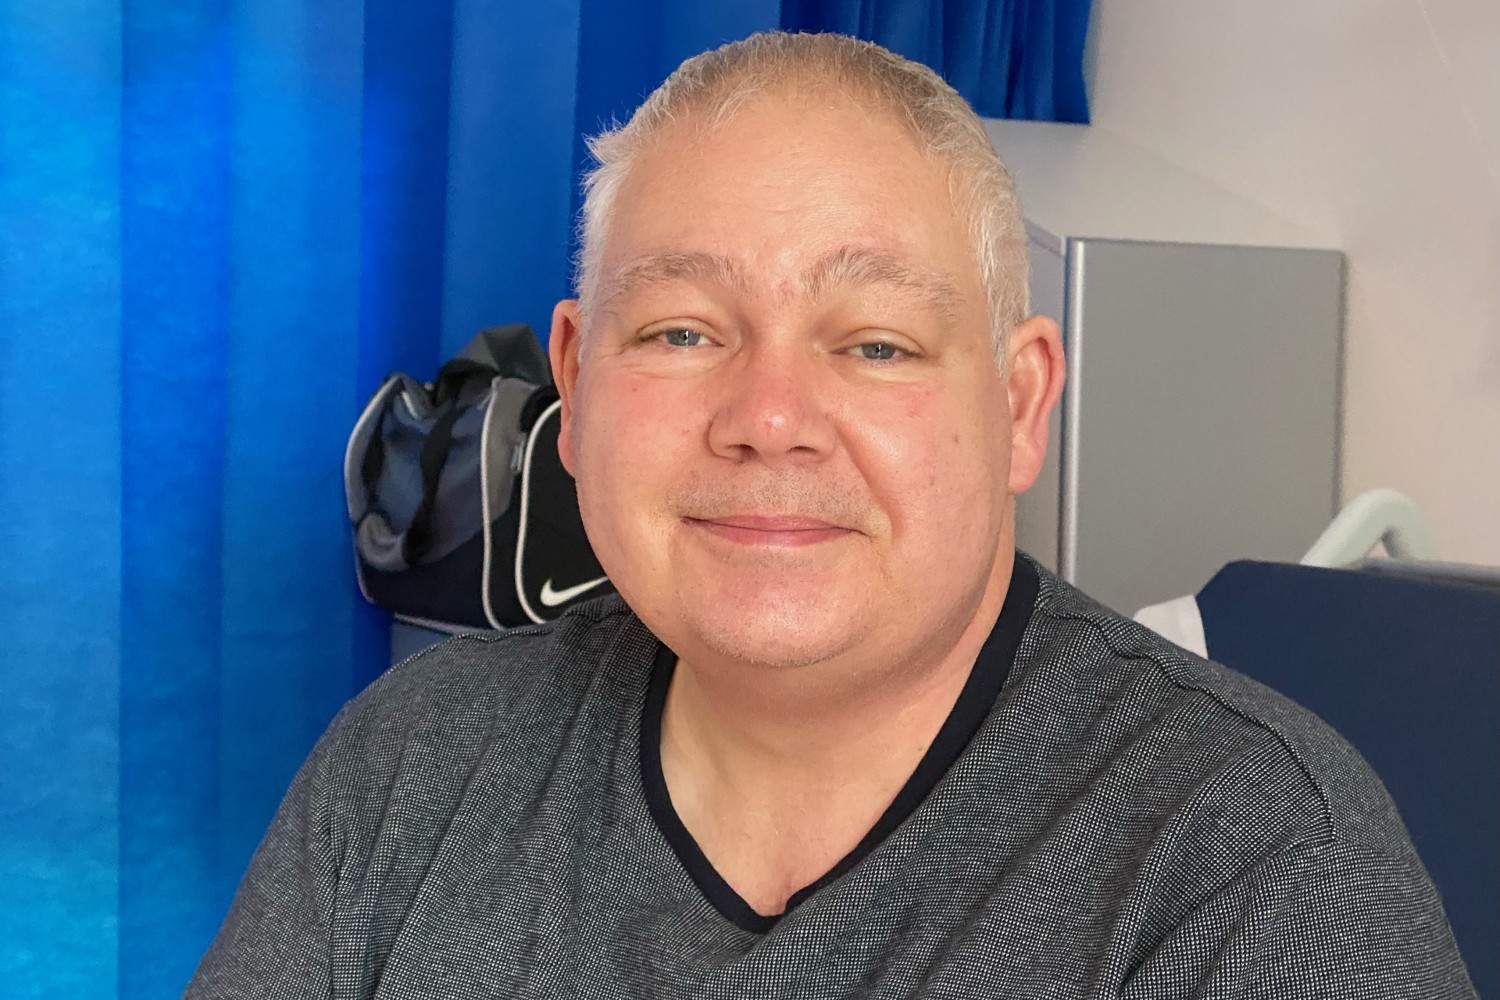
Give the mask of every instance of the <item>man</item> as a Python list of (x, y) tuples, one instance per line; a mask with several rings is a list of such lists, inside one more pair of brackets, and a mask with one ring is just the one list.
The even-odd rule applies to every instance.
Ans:
[(1473, 995), (1436, 896), (1380, 783), (1334, 733), (1291, 704), (1107, 611), (1013, 551), (1013, 499), (1037, 476), (1064, 370), (1056, 326), (1025, 314), (1026, 271), (1019, 208), (973, 112), (934, 75), (873, 46), (841, 37), (768, 35), (689, 60), (622, 129), (595, 141), (577, 299), (556, 307), (550, 351), (565, 410), (561, 445), (596, 552), (623, 597), (588, 604), (550, 626), (453, 641), (394, 670), (344, 709), (299, 775), (188, 995), (288, 997), (1244, 997)]

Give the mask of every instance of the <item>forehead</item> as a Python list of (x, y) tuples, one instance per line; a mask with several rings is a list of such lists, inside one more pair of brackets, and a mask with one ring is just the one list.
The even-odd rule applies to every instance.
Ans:
[(635, 161), (618, 191), (600, 250), (600, 279), (605, 288), (643, 276), (717, 277), (722, 283), (786, 293), (850, 271), (945, 280), (958, 298), (977, 293), (978, 280), (964, 226), (954, 208), (948, 165), (924, 154), (910, 134), (881, 112), (873, 111), (842, 94), (827, 91), (804, 94), (777, 93), (756, 97), (720, 123), (706, 127), (690, 115), (665, 127)]

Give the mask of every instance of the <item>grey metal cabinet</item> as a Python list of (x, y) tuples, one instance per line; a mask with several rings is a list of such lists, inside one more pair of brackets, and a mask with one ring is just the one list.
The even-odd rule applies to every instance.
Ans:
[(1071, 581), (1121, 612), (1198, 590), (1226, 561), (1247, 558), (1295, 562), (1328, 523), (1338, 505), (1343, 254), (1318, 246), (1295, 226), (1124, 140), (1085, 126), (991, 120), (986, 129), (1016, 180), (1027, 222), (1033, 309), (1059, 320), (1068, 357), (1068, 382), (1053, 426), (1047, 461), (1037, 484), (1017, 501), (1017, 544)]

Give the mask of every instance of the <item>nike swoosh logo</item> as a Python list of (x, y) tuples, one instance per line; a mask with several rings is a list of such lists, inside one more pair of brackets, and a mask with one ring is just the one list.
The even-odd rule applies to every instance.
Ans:
[(608, 576), (603, 576), (562, 590), (554, 590), (552, 581), (550, 577), (543, 585), (540, 591), (540, 602), (547, 607), (556, 607), (571, 600), (579, 595), (608, 581)]

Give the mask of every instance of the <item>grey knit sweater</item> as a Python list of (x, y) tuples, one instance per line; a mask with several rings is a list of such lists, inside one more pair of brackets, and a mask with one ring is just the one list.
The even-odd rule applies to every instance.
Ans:
[(775, 920), (755, 915), (712, 870), (671, 811), (653, 741), (673, 658), (617, 597), (583, 606), (554, 624), (482, 638), (459, 638), (401, 664), (343, 709), (299, 774), (253, 861), (223, 928), (188, 989), (189, 998), (792, 997), (1473, 997), (1438, 898), (1383, 788), (1359, 756), (1315, 717), (1244, 677), (1189, 655), (1020, 558), (1004, 612), (934, 749), (865, 843)]

